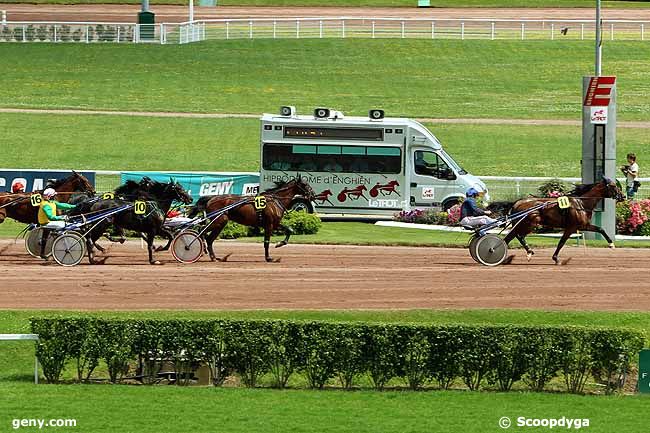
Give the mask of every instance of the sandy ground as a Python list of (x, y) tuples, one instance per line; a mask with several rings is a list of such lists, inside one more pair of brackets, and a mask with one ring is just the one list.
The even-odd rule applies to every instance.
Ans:
[[(252, 17), (326, 17), (336, 16), (422, 18), (490, 18), (513, 19), (594, 19), (594, 8), (555, 8), (551, 9), (539, 8), (513, 9), (471, 8), (350, 8), (328, 7), (309, 8), (287, 7), (236, 7), (221, 6), (217, 7), (195, 7), (195, 19), (245, 18)], [(137, 13), (140, 9), (139, 5), (50, 5), (4, 4), (0, 3), (0, 10), (6, 10), (9, 21), (92, 21), (115, 22), (135, 22)], [(187, 6), (169, 6), (155, 5), (151, 9), (156, 15), (156, 22), (187, 22), (188, 12)], [(603, 9), (603, 19), (650, 20), (650, 8), (646, 9)]]
[(108, 264), (91, 266), (84, 262), (75, 268), (64, 268), (54, 264), (47, 265), (27, 255), (22, 244), (3, 239), (0, 243), (0, 308), (15, 309), (201, 309), (320, 309), (511, 308), (571, 310), (650, 310), (649, 251), (640, 249), (605, 249), (566, 247), (563, 256), (572, 260), (565, 266), (551, 265), (551, 250), (539, 250), (531, 262), (527, 263), (523, 252), (518, 249), (512, 265), (489, 268), (476, 264), (465, 249), (292, 245), (272, 251), (280, 263), (264, 263), (262, 244), (247, 244), (225, 241), (217, 244), (218, 254), (233, 253), (227, 262), (210, 262), (205, 260), (189, 265), (177, 264), (168, 252), (157, 254), (163, 265), (151, 266), (138, 242), (110, 247)]

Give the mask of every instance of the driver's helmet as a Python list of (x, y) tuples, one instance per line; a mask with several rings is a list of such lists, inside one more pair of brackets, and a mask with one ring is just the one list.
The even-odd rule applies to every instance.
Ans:
[(16, 182), (12, 187), (12, 192), (15, 193), (20, 193), (25, 191), (25, 186), (24, 184), (20, 182)]
[(480, 193), (476, 188), (472, 187), (471, 187), (467, 189), (466, 194), (467, 197), (477, 197)]
[(43, 191), (43, 197), (47, 199), (50, 199), (57, 195), (57, 192), (52, 188), (48, 188)]

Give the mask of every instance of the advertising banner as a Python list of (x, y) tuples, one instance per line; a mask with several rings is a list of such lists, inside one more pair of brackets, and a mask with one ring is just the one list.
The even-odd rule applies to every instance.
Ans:
[[(44, 189), (49, 180), (54, 180), (66, 178), (72, 174), (70, 170), (24, 170), (0, 169), (0, 192), (10, 192), (14, 184), (19, 183), (24, 184), (26, 192), (30, 192)], [(93, 186), (95, 185), (95, 172), (91, 171), (79, 171), (78, 173), (86, 177)]]
[(259, 186), (259, 175), (255, 173), (230, 173), (226, 172), (218, 173), (194, 173), (172, 172), (121, 172), (121, 182), (124, 183), (128, 180), (139, 181), (146, 175), (153, 180), (166, 183), (172, 179), (180, 183), (189, 193), (195, 201), (202, 196), (211, 195), (236, 194), (239, 195), (253, 195), (257, 194)]

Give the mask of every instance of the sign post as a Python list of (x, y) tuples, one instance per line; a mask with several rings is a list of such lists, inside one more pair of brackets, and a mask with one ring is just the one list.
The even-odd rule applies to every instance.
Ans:
[[(591, 184), (601, 181), (604, 176), (615, 180), (616, 172), (616, 76), (593, 76), (591, 77), (583, 77), (582, 150), (582, 158), (581, 167), (583, 184)], [(611, 199), (604, 199), (601, 205), (595, 209), (593, 224), (602, 227), (613, 241), (615, 237), (615, 202)], [(589, 232), (584, 233), (588, 239), (600, 239), (602, 236)]]
[(650, 393), (650, 349), (642, 349), (639, 354), (639, 366), (638, 381), (637, 386), (640, 393)]

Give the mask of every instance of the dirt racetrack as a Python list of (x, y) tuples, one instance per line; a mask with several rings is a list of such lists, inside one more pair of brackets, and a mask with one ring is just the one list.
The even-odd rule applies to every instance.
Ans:
[[(584, 8), (431, 8), (403, 7), (399, 8), (383, 7), (256, 7), (219, 6), (217, 7), (195, 7), (195, 19), (204, 19), (286, 17), (385, 17), (437, 19), (454, 18), (546, 19), (594, 19), (594, 7)], [(8, 21), (93, 21), (134, 23), (141, 5), (93, 4), (71, 5), (2, 4), (0, 0), (0, 10), (6, 10)], [(187, 21), (188, 13), (188, 6), (154, 5), (150, 8), (156, 15), (156, 22), (170, 23)], [(603, 19), (615, 19), (646, 20), (650, 19), (650, 8), (620, 9), (607, 9), (603, 9)]]
[(121, 309), (325, 309), (510, 308), (573, 310), (650, 310), (649, 251), (641, 249), (604, 249), (567, 247), (562, 258), (572, 260), (565, 266), (550, 265), (551, 250), (539, 250), (531, 262), (527, 264), (523, 251), (517, 250), (513, 264), (492, 269), (474, 263), (465, 249), (292, 245), (271, 252), (282, 262), (264, 263), (262, 244), (247, 244), (227, 241), (216, 244), (218, 254), (233, 253), (228, 262), (214, 263), (205, 260), (189, 265), (177, 264), (168, 252), (157, 254), (163, 266), (150, 266), (138, 242), (110, 247), (108, 264), (91, 266), (84, 262), (75, 268), (64, 268), (52, 263), (46, 265), (26, 254), (22, 244), (2, 239), (0, 248), (0, 309), (65, 309), (102, 310)]

